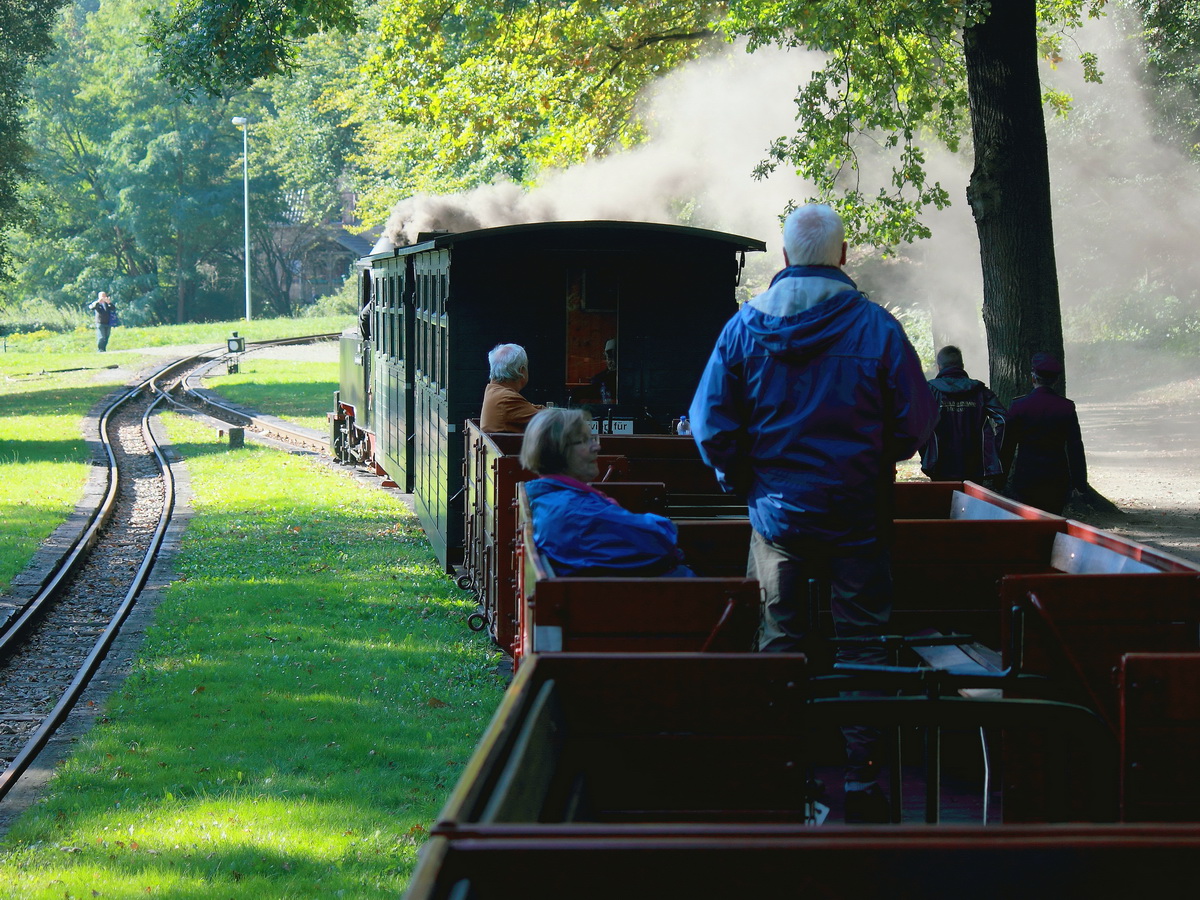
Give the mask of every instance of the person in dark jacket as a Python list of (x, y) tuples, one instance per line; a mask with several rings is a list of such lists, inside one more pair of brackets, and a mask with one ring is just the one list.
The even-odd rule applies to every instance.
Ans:
[(937, 377), (928, 382), (939, 405), (939, 419), (933, 436), (921, 450), (921, 469), (932, 480), (962, 481), (971, 480), (980, 483), (1001, 472), (1000, 456), (1006, 410), (994, 393), (982, 382), (969, 377), (964, 368), (961, 350), (957, 346), (949, 345), (938, 351), (936, 359), (939, 370)]
[(96, 345), (99, 352), (106, 352), (115, 313), (115, 309), (106, 291), (100, 291), (96, 300), (91, 303), (88, 308), (93, 311), (97, 341)]
[(1001, 458), (1002, 465), (1008, 476), (1006, 493), (1014, 499), (1054, 514), (1061, 514), (1072, 490), (1085, 491), (1087, 487), (1086, 460), (1075, 403), (1055, 392), (1054, 386), (1063, 373), (1062, 363), (1051, 353), (1039, 352), (1032, 357), (1031, 373), (1034, 391), (1014, 400), (1009, 409)]
[[(847, 257), (843, 222), (831, 207), (812, 203), (794, 211), (786, 218), (783, 235), (785, 265), (765, 292), (746, 303), (725, 326), (710, 357), (689, 411), (694, 439), (725, 490), (746, 494), (752, 531), (747, 574), (758, 579), (763, 590), (759, 650), (790, 652), (811, 649), (808, 586), (810, 577), (828, 585), (836, 636), (867, 637), (882, 635), (892, 613), (890, 559), (887, 538), (896, 461), (909, 458), (930, 438), (938, 412), (917, 356), (897, 319), (865, 296), (841, 269)], [(876, 728), (847, 727), (846, 822), (887, 821), (888, 803), (877, 783), (876, 757), (879, 734)], [(858, 645), (838, 649), (839, 662), (872, 664), (887, 662), (882, 646)]]
[(533, 518), (535, 544), (549, 561), (557, 576), (595, 575), (640, 577), (651, 576), (692, 577), (694, 573), (683, 562), (683, 555), (677, 544), (677, 528), (671, 520), (655, 514), (630, 512), (589, 483), (598, 477), (599, 438), (590, 431), (591, 415), (580, 409), (549, 408), (534, 415), (526, 430), (519, 456), (523, 466), (541, 477), (525, 484)]

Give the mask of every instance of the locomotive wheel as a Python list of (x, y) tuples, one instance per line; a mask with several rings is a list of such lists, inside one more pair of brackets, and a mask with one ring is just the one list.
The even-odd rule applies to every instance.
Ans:
[(473, 613), (468, 617), (467, 622), (468, 626), (472, 631), (477, 632), (483, 631), (487, 625), (487, 621), (486, 616), (481, 613)]

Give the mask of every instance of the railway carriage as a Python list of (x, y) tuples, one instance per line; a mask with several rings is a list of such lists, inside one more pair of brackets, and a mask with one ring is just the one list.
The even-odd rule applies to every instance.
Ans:
[[(758, 589), (742, 573), (749, 527), (744, 507), (719, 494), (690, 439), (667, 435), (669, 422), (684, 411), (715, 336), (732, 311), (742, 255), (763, 246), (747, 238), (666, 226), (593, 222), (532, 225), (423, 238), (418, 244), (365, 259), (360, 329), (342, 336), (342, 385), (332, 435), (339, 458), (368, 464), (412, 494), (441, 563), (475, 589), (493, 638), (520, 663), (513, 684), (438, 821), (409, 890), (410, 898), (532, 896), (529, 868), (557, 873), (533, 886), (587, 896), (661, 896), (666, 886), (717, 897), (811, 868), (809, 885), (826, 896), (947, 895), (947, 877), (973, 877), (972, 891), (987, 896), (1059, 896), (1153, 883), (1174, 891), (1196, 890), (1192, 856), (1200, 844), (1200, 689), (1200, 568), (1132, 541), (1010, 501), (971, 483), (897, 484), (894, 507), (895, 634), (887, 638), (895, 666), (838, 672), (821, 653), (785, 658), (749, 653)], [(532, 402), (589, 405), (603, 433), (601, 486), (629, 508), (677, 517), (681, 543), (703, 577), (689, 580), (557, 578), (531, 541), (517, 436), (484, 434), (475, 422), (487, 378), (486, 351), (503, 340), (522, 343), (530, 353)], [(839, 780), (837, 725), (872, 721), (894, 734), (886, 762), (893, 829), (821, 828), (816, 779)], [(614, 397), (594, 392), (611, 341), (619, 350)], [(815, 586), (816, 625), (829, 633), (828, 601)]]
[(331, 421), (334, 452), (342, 460), (368, 463), (415, 499), (417, 513), (441, 563), (450, 572), (461, 562), (463, 539), (463, 422), (479, 413), (488, 374), (487, 352), (499, 342), (516, 342), (528, 350), (532, 378), (524, 394), (534, 403), (588, 405), (606, 433), (668, 433), (671, 421), (685, 411), (718, 332), (736, 309), (736, 290), (746, 253), (766, 249), (762, 241), (698, 228), (633, 222), (585, 221), (517, 225), (462, 233), (421, 235), (417, 244), (375, 254), (363, 261), (362, 300), (364, 311), (359, 327), (341, 337), (341, 391)]

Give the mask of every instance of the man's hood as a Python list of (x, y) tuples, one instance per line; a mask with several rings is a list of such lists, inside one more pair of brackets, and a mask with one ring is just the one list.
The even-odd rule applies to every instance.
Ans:
[(935, 389), (944, 394), (972, 393), (981, 383), (969, 377), (961, 367), (946, 367), (939, 372), (938, 376), (930, 381), (930, 385)]
[(800, 363), (822, 353), (856, 323), (856, 317), (846, 314), (857, 304), (866, 301), (851, 278), (839, 269), (825, 266), (796, 266), (786, 268), (777, 274), (766, 291), (744, 305), (741, 313), (743, 321), (752, 338), (770, 354), (793, 363)]

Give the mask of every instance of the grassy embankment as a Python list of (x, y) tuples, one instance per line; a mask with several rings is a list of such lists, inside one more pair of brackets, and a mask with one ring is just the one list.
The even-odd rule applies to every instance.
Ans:
[(230, 453), (214, 442), (211, 430), (173, 416), (170, 430), (192, 472), (197, 508), (178, 561), (179, 578), (168, 590), (132, 677), (109, 703), (105, 718), (60, 770), (45, 801), (26, 814), (0, 844), (0, 897), (394, 897), (405, 885), (425, 830), (474, 745), (502, 690), (491, 645), (462, 626), (472, 604), (440, 573), (413, 518), (393, 497), (359, 487), (324, 467), (256, 446)]
[[(349, 322), (344, 319), (305, 319), (201, 324), (153, 328), (115, 329), (108, 353), (95, 352), (93, 331), (81, 329), (69, 334), (39, 333), (7, 336), (0, 354), (0, 593), (24, 567), (40, 543), (70, 514), (87, 479), (89, 451), (80, 434), (79, 420), (94, 404), (138, 372), (166, 361), (161, 348), (179, 346), (223, 346), (227, 335), (236, 329), (253, 340), (338, 332)], [(309, 416), (324, 430), (323, 410), (330, 407), (336, 369), (323, 370), (328, 382), (312, 377), (297, 382), (294, 392), (321, 399)], [(279, 364), (275, 377), (280, 379), (288, 364), (264, 359), (262, 365)], [(252, 405), (253, 397), (239, 401)]]

